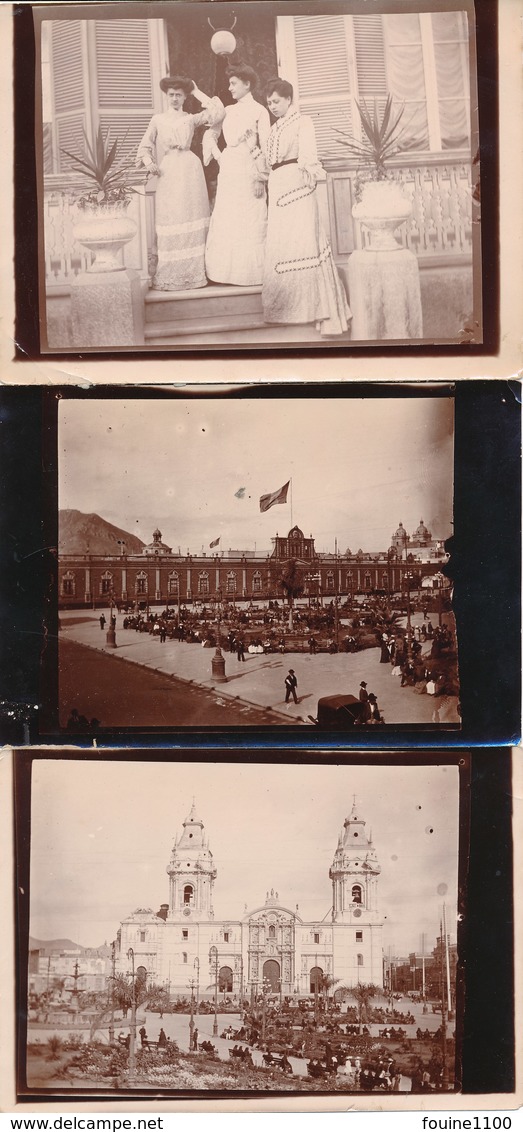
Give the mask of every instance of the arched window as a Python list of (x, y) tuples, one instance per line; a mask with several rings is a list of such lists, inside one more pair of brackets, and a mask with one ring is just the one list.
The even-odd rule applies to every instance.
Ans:
[(364, 583), (365, 589), (370, 589), (372, 584), (372, 580), (370, 572), (366, 572), (364, 576)]
[(179, 576), (177, 572), (171, 572), (168, 577), (168, 591), (169, 595), (179, 595)]
[(228, 966), (224, 966), (219, 969), (218, 984), (219, 991), (231, 993), (233, 989), (233, 974), (232, 969)]
[(189, 905), (193, 904), (194, 900), (194, 887), (190, 884), (185, 884), (183, 892), (183, 901), (184, 905)]
[(362, 893), (362, 889), (360, 885), (356, 884), (352, 886), (352, 902), (358, 904), (362, 904), (363, 900)]
[(201, 572), (198, 577), (198, 593), (201, 595), (209, 595), (209, 576), (207, 572)]
[(269, 939), (275, 939), (276, 937), (276, 930), (275, 925), (271, 924), (269, 927), (268, 932)]
[(75, 592), (75, 576), (69, 571), (63, 575), (61, 582), (61, 596), (74, 596)]
[(347, 590), (352, 593), (353, 585), (353, 571), (348, 571), (346, 577), (346, 582)]
[(237, 582), (236, 573), (232, 571), (228, 571), (226, 579), (226, 594), (235, 594), (237, 589)]
[(186, 952), (182, 952), (182, 960), (185, 965), (188, 961), (188, 953)]
[(252, 587), (253, 593), (258, 593), (262, 591), (262, 576), (260, 572), (256, 571), (253, 575), (252, 583)]
[(136, 594), (147, 594), (148, 590), (148, 581), (147, 574), (143, 571), (137, 574), (135, 584), (135, 590)]
[(359, 953), (357, 955), (357, 965), (359, 966), (363, 966), (364, 962), (363, 954)]
[(109, 594), (113, 588), (113, 576), (111, 572), (107, 571), (101, 576), (100, 589), (100, 594), (103, 595)]
[(334, 571), (328, 571), (326, 577), (326, 587), (327, 591), (334, 591)]

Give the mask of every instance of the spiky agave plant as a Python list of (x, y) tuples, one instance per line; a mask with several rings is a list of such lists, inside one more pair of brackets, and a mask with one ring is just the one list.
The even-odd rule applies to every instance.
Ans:
[(125, 137), (121, 140), (117, 138), (111, 143), (110, 129), (104, 134), (101, 127), (99, 127), (92, 147), (84, 129), (85, 149), (84, 157), (64, 149), (61, 150), (73, 161), (72, 171), (80, 174), (88, 191), (83, 193), (75, 202), (79, 208), (91, 208), (97, 206), (107, 206), (119, 203), (127, 203), (137, 190), (136, 186), (144, 183), (147, 175), (146, 171), (135, 168), (131, 158), (118, 158), (118, 153), (125, 141)]
[(389, 93), (381, 116), (378, 107), (378, 103), (375, 99), (371, 110), (364, 100), (356, 103), (360, 117), (364, 138), (360, 141), (346, 131), (334, 127), (334, 132), (339, 135), (338, 144), (346, 147), (359, 161), (366, 170), (367, 176), (361, 176), (361, 180), (383, 181), (391, 179), (391, 175), (386, 166), (387, 161), (399, 153), (409, 151), (420, 147), (420, 138), (408, 136), (406, 125), (401, 125), (405, 109), (404, 105), (394, 108), (394, 99)]

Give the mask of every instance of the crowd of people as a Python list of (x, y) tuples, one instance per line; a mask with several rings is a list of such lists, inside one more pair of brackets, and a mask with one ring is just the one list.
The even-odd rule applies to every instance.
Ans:
[[(152, 288), (168, 291), (206, 287), (207, 282), (240, 286), (261, 285), (264, 321), (273, 324), (313, 324), (322, 335), (339, 335), (347, 331), (351, 315), (345, 293), (319, 213), (316, 188), (323, 171), (317, 153), (313, 120), (296, 109), (292, 84), (278, 77), (267, 83), (262, 102), (253, 97), (259, 79), (251, 66), (241, 63), (229, 67), (227, 74), (232, 104), (225, 106), (218, 97), (209, 97), (184, 75), (165, 76), (159, 83), (168, 103), (166, 111), (153, 116), (138, 148), (136, 162), (157, 178), (156, 202), (157, 265)], [(202, 144), (204, 166), (214, 160), (219, 168), (212, 215), (202, 162), (191, 148), (196, 128), (205, 127)], [(183, 106), (190, 95), (204, 108), (196, 113), (187, 113)]]

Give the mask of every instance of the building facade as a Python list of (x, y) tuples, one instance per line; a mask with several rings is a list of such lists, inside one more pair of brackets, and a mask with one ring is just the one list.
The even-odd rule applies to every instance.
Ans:
[(335, 598), (377, 593), (384, 595), (401, 594), (433, 582), (435, 588), (449, 584), (440, 571), (446, 559), (443, 541), (434, 539), (426, 528), (425, 546), (420, 547), (418, 535), (411, 540), (401, 523), (387, 551), (372, 554), (359, 549), (355, 554), (349, 549), (342, 553), (325, 554), (316, 552), (313, 536), (307, 537), (297, 525), (284, 536), (275, 535), (273, 549), (269, 554), (235, 551), (196, 555), (177, 553), (162, 542), (160, 530), (155, 530), (152, 543), (144, 547), (140, 554), (128, 555), (124, 553), (111, 555), (61, 554), (59, 561), (59, 603), (62, 608), (90, 605), (108, 605), (110, 601), (142, 605), (159, 604), (175, 606), (181, 602), (215, 603), (224, 601), (281, 599), (282, 591), (278, 584), (282, 567), (290, 560), (298, 561), (302, 574), (305, 597), (318, 602)]
[(184, 822), (181, 836), (175, 841), (167, 870), (169, 881), (169, 899), (156, 914), (149, 908), (139, 908), (121, 923), (117, 941), (116, 969), (125, 972), (129, 969), (128, 950), (133, 948), (135, 971), (152, 982), (168, 986), (171, 993), (186, 996), (189, 983), (198, 981), (201, 997), (211, 997), (215, 990), (238, 997), (267, 989), (282, 996), (295, 994), (308, 995), (325, 987), (325, 980), (339, 981), (349, 987), (361, 982), (383, 986), (382, 921), (379, 908), (378, 887), (380, 869), (375, 849), (356, 799), (341, 829), (329, 874), (332, 890), (331, 907), (320, 921), (307, 921), (300, 915), (297, 904), (293, 909), (286, 906), (272, 887), (264, 901), (238, 919), (215, 919), (213, 895), (218, 872), (203, 823), (193, 806)]

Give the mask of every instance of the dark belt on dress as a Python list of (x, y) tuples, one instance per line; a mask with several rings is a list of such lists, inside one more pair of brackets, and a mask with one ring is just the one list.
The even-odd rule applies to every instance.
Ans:
[(284, 166), (289, 165), (294, 163), (298, 163), (298, 158), (294, 159), (291, 159), (279, 162), (271, 166), (272, 171), (276, 170)]

